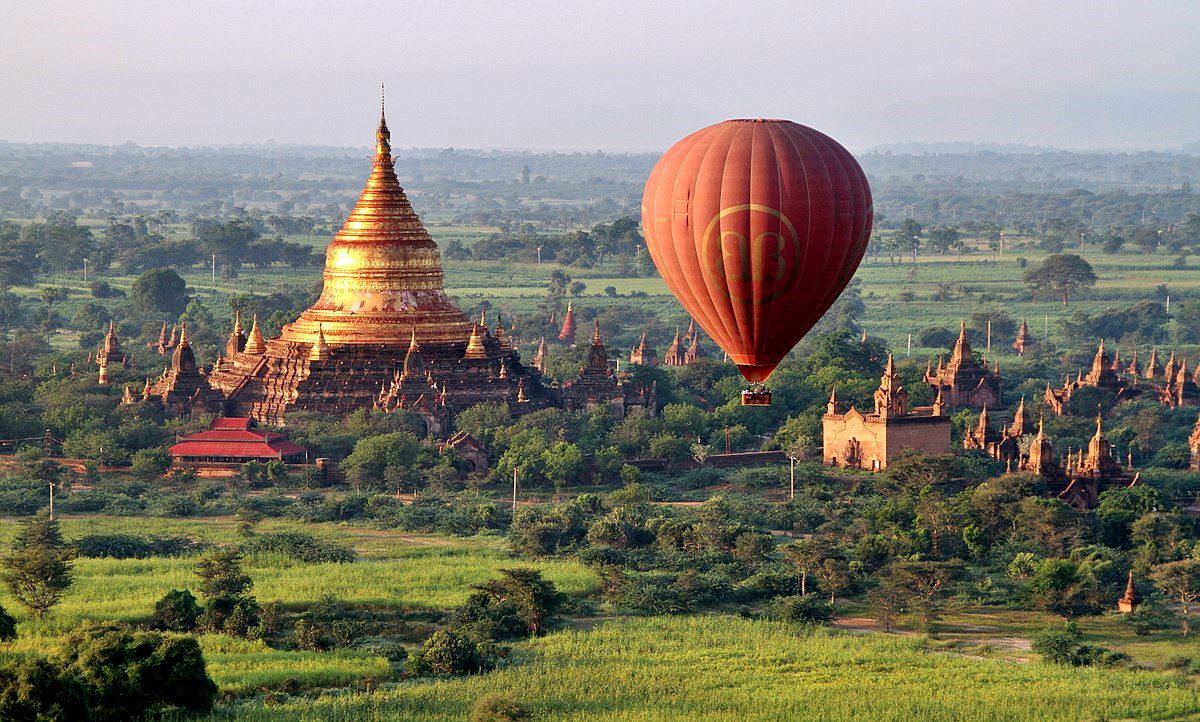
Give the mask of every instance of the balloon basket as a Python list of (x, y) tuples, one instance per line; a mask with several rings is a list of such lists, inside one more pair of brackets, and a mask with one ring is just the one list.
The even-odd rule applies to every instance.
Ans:
[(741, 394), (741, 405), (746, 406), (771, 406), (771, 391), (764, 386), (759, 384), (755, 384), (748, 388), (743, 390)]

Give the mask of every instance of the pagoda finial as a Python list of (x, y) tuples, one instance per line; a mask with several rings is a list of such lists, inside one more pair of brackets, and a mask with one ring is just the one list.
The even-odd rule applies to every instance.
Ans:
[(1045, 440), (1044, 423), (1044, 413), (1040, 413), (1039, 416), (1038, 428), (1037, 441), (1041, 442)]
[(261, 354), (265, 352), (266, 348), (265, 341), (259, 328), (257, 314), (254, 314), (250, 333), (244, 348), (244, 352), (250, 354)]
[(419, 349), (419, 345), (417, 340), (416, 325), (417, 324), (413, 324), (411, 336), (409, 350), (415, 350)]
[(381, 83), (381, 113), (380, 120), (376, 135), (376, 140), (375, 159), (377, 163), (382, 162), (390, 162), (390, 133), (386, 121), (384, 105), (385, 103), (383, 86)]
[(601, 337), (600, 332), (600, 327), (598, 319), (594, 319), (594, 331), (592, 341), (592, 346), (597, 346), (602, 345)]
[(178, 344), (179, 347), (186, 347), (190, 345), (188, 337), (187, 321), (182, 321), (180, 329), (180, 334)]
[(329, 350), (323, 332), (323, 324), (318, 324), (318, 331), (317, 338), (310, 350), (309, 360), (313, 361), (326, 361), (329, 357)]

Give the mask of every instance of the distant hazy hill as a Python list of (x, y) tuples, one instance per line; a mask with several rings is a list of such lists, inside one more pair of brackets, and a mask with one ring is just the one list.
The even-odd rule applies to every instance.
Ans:
[(1053, 147), (1006, 143), (990, 143), (954, 142), (932, 143), (911, 142), (886, 144), (869, 148), (866, 153), (915, 155), (938, 154), (955, 154), (984, 152), (1002, 154), (1025, 154), (1057, 151)]

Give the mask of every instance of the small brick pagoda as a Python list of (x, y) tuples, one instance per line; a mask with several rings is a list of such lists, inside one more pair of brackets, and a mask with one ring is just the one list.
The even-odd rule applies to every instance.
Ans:
[(986, 362), (976, 359), (966, 337), (965, 320), (960, 325), (960, 334), (955, 343), (948, 364), (939, 357), (936, 370), (931, 365), (927, 367), (924, 379), (931, 387), (932, 395), (941, 397), (950, 409), (964, 407), (981, 408), (986, 405), (994, 409), (1003, 408), (1003, 379), (1000, 375), (998, 365), (989, 370)]

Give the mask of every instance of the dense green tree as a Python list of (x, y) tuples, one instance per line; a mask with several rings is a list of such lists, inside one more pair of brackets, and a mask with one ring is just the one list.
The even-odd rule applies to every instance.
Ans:
[(136, 279), (131, 289), (130, 302), (136, 310), (146, 313), (163, 313), (173, 316), (178, 316), (184, 312), (188, 304), (186, 283), (173, 269), (157, 268), (143, 273)]
[(1063, 305), (1067, 305), (1070, 296), (1097, 283), (1097, 278), (1090, 264), (1078, 255), (1072, 254), (1058, 254), (1047, 257), (1039, 267), (1027, 271), (1024, 275), (1024, 280), (1036, 297), (1049, 290), (1060, 296)]
[(17, 535), (11, 552), (3, 560), (3, 570), (0, 574), (13, 597), (37, 617), (42, 617), (59, 602), (73, 581), (71, 558), (73, 552), (63, 541), (58, 523), (43, 512), (25, 521)]
[(1156, 587), (1166, 596), (1179, 606), (1182, 619), (1183, 636), (1189, 635), (1190, 609), (1200, 597), (1200, 559), (1191, 558), (1162, 564), (1153, 568), (1151, 576)]

